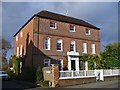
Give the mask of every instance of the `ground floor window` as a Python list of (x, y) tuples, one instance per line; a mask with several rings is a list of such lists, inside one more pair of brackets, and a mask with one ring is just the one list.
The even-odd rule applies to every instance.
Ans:
[(45, 58), (44, 61), (44, 66), (50, 66), (50, 59), (49, 58)]
[(61, 58), (59, 61), (58, 59), (59, 71), (61, 71), (63, 70), (63, 60)]

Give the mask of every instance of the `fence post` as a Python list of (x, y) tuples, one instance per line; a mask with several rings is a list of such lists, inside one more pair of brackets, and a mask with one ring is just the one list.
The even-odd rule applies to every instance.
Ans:
[(84, 75), (87, 76), (87, 72), (88, 71), (84, 70)]
[(74, 73), (72, 70), (72, 77), (74, 77), (73, 73)]

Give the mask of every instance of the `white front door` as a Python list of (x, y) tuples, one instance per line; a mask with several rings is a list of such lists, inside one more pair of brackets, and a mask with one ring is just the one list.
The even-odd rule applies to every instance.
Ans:
[(79, 57), (74, 57), (68, 56), (68, 70), (72, 70), (79, 71)]

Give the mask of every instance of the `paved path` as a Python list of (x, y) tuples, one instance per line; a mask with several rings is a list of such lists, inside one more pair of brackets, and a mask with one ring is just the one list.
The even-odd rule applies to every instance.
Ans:
[(112, 81), (107, 81), (101, 82), (91, 83), (79, 85), (77, 85), (65, 87), (63, 88), (118, 88), (120, 85), (120, 80), (118, 85), (118, 80), (114, 80)]

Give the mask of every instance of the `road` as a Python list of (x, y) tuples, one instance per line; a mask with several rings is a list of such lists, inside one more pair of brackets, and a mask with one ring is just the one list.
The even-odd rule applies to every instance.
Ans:
[(118, 85), (118, 80), (112, 80), (114, 81), (110, 81), (98, 82), (85, 84), (72, 86), (64, 87), (67, 88), (118, 88), (120, 84), (120, 81)]
[[(107, 81), (101, 82), (91, 83), (79, 85), (70, 86), (64, 87), (59, 87), (62, 88), (118, 88), (118, 80), (114, 80), (112, 81)], [(3, 81), (2, 84), (2, 88), (3, 90), (6, 89), (13, 89), (11, 88), (16, 89), (20, 89), (35, 90), (39, 90), (40, 89), (41, 90), (41, 87), (36, 87), (30, 84), (23, 83), (18, 81), (12, 80), (8, 81)], [(120, 83), (119, 84), (120, 86)]]

